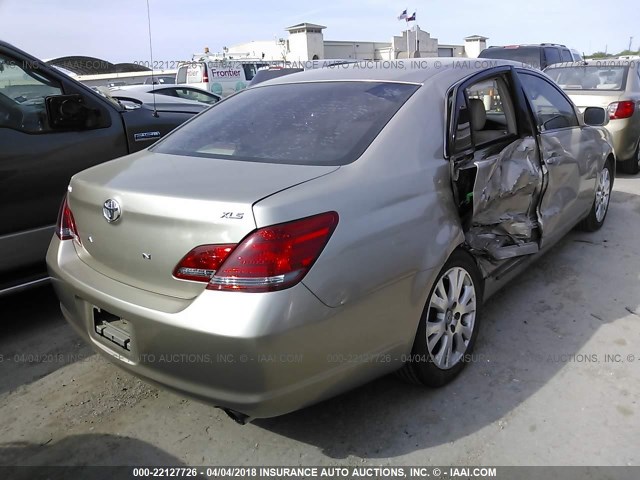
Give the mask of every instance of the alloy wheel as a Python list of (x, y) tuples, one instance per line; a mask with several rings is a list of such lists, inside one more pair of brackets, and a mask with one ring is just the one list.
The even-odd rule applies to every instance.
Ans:
[(595, 211), (596, 220), (599, 222), (603, 221), (607, 211), (610, 198), (611, 181), (609, 169), (605, 166), (598, 176), (596, 188)]
[(427, 315), (426, 334), (427, 349), (431, 358), (437, 367), (444, 370), (452, 368), (462, 360), (464, 355), (467, 350), (473, 333), (476, 316), (476, 288), (470, 275), (463, 267), (453, 267), (446, 272), (439, 279), (431, 296)]

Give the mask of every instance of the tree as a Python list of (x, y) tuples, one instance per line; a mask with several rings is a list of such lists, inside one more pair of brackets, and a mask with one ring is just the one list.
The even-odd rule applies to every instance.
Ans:
[(634, 51), (630, 50), (626, 49), (628, 50), (624, 50), (616, 55), (617, 56), (638, 55), (640, 52), (638, 51)]
[(610, 55), (604, 52), (598, 51), (600, 52), (596, 52), (586, 57), (591, 58), (597, 58), (595, 59), (602, 58), (606, 58), (610, 56)]

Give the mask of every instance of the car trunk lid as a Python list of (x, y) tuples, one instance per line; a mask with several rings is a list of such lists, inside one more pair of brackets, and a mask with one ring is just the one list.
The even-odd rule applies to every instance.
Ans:
[(622, 92), (616, 91), (607, 91), (609, 90), (597, 91), (590, 90), (588, 91), (565, 91), (582, 113), (589, 106), (607, 108), (612, 103), (620, 100)]
[[(74, 216), (82, 244), (76, 244), (76, 251), (83, 262), (106, 276), (135, 287), (180, 298), (193, 298), (205, 288), (204, 283), (179, 280), (173, 277), (173, 270), (185, 254), (198, 245), (237, 243), (256, 227), (252, 211), (254, 203), (272, 194), (336, 170), (339, 167), (267, 164), (155, 153), (144, 151), (89, 169), (73, 177), (70, 185), (69, 204)], [(106, 219), (119, 206), (120, 217), (111, 222)]]

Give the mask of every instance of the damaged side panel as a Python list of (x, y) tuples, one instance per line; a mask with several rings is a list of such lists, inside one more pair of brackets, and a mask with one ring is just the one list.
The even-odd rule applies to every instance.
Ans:
[(486, 257), (488, 261), (498, 266), (500, 261), (519, 256), (532, 254), (538, 252), (540, 238), (537, 211), (543, 184), (543, 175), (535, 139), (531, 136), (515, 140), (507, 146), (501, 145), (495, 147), (477, 151), (473, 158), (456, 165), (457, 190), (462, 212), (466, 211), (466, 223), (463, 219), (466, 241), (474, 254)]

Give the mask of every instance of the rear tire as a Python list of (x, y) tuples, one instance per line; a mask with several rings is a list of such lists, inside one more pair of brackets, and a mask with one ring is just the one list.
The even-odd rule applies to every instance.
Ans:
[(636, 152), (633, 158), (629, 160), (620, 163), (620, 168), (623, 172), (628, 174), (635, 175), (640, 172), (640, 143), (636, 150)]
[(451, 256), (439, 273), (431, 290), (419, 324), (410, 359), (405, 364), (397, 373), (400, 378), (411, 383), (432, 387), (440, 387), (452, 381), (463, 369), (468, 362), (478, 333), (482, 305), (483, 281), (478, 268), (470, 254), (462, 250), (456, 250)]
[(586, 218), (581, 221), (578, 225), (578, 229), (588, 232), (598, 231), (604, 223), (607, 214), (610, 201), (610, 197), (613, 181), (611, 163), (610, 158), (605, 164), (602, 171), (598, 175), (596, 182), (595, 196), (591, 210)]

